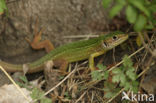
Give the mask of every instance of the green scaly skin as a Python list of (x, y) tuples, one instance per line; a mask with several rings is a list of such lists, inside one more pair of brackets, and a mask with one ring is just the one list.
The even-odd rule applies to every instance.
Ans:
[[(69, 63), (78, 61), (82, 60), (89, 59), (89, 67), (93, 68), (94, 64), (94, 57), (96, 57), (103, 54), (107, 51), (110, 50), (118, 45), (119, 45), (123, 42), (128, 39), (128, 35), (121, 32), (115, 32), (108, 34), (99, 36), (99, 37), (87, 40), (78, 41), (71, 43), (63, 45), (53, 50), (49, 53), (37, 60), (31, 63), (28, 63), (26, 64), (29, 69), (28, 68), (28, 73), (32, 73), (41, 71), (42, 70), (43, 70), (45, 62), (49, 61), (50, 60), (54, 61), (57, 60), (62, 60), (62, 59), (68, 62)], [(19, 64), (19, 65), (9, 63), (2, 61), (0, 61), (0, 64), (6, 71), (11, 72), (23, 71), (23, 64)]]

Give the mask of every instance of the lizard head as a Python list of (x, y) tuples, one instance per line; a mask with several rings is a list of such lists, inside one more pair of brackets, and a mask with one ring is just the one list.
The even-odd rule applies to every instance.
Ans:
[(108, 50), (113, 48), (119, 45), (123, 42), (127, 40), (128, 38), (128, 34), (127, 34), (120, 32), (113, 32), (111, 33), (101, 37), (100, 39), (102, 40), (102, 44), (104, 48), (104, 49)]

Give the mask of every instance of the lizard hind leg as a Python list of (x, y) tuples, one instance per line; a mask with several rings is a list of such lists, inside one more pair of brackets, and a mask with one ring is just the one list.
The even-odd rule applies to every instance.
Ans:
[(69, 63), (68, 62), (68, 61), (61, 59), (62, 60), (58, 59), (60, 60), (54, 60), (54, 66), (59, 67), (58, 70), (59, 68), (60, 73), (64, 75), (64, 74), (68, 74), (66, 71)]

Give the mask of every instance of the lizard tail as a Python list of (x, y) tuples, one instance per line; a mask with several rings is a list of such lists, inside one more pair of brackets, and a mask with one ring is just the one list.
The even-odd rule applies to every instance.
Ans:
[(0, 61), (0, 66), (1, 66), (8, 72), (23, 72), (25, 68), (28, 69), (27, 73), (33, 73), (42, 71), (44, 67), (44, 64), (40, 63), (42, 64), (35, 66), (37, 65), (33, 65), (33, 63), (31, 64), (32, 63), (28, 64), (24, 65), (26, 64), (13, 64), (2, 61)]
[(22, 72), (23, 70), (23, 65), (19, 65), (11, 64), (6, 62), (0, 61), (0, 66), (2, 66), (6, 71), (11, 72), (18, 72), (16, 71)]

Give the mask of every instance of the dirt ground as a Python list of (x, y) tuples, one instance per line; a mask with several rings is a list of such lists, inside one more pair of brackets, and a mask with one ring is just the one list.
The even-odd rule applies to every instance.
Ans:
[[(46, 54), (45, 50), (33, 50), (25, 39), (26, 37), (32, 40), (33, 38), (35, 29), (38, 29), (38, 33), (43, 27), (44, 29), (42, 37), (42, 40), (49, 39), (53, 43), (55, 47), (57, 47), (63, 44), (82, 39), (87, 39), (85, 38), (65, 38), (65, 36), (76, 36), (83, 35), (98, 34), (102, 32), (107, 32), (117, 30), (127, 31), (129, 24), (123, 18), (123, 14), (117, 15), (119, 16), (112, 20), (108, 16), (108, 10), (104, 9), (101, 3), (101, 0), (17, 0), (13, 1), (11, 0), (7, 0), (8, 13), (8, 17), (2, 16), (0, 14), (0, 59), (8, 62), (18, 64), (31, 62), (45, 55)], [(134, 51), (130, 51), (129, 48), (133, 46), (129, 43), (133, 41), (128, 40), (127, 44), (131, 46), (123, 48), (119, 46), (116, 49), (109, 52), (107, 54), (97, 58), (97, 61), (103, 60), (104, 65), (114, 64), (114, 61), (120, 61), (124, 54), (130, 54), (135, 51), (137, 46), (133, 47)], [(7, 78), (5, 78), (4, 74), (0, 72), (0, 86), (4, 84), (9, 82)], [(144, 54), (144, 52), (141, 52), (138, 57)], [(145, 87), (148, 88), (149, 86)], [(43, 74), (38, 74), (41, 75)]]

